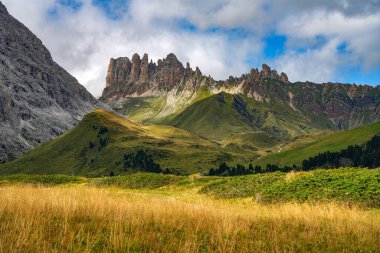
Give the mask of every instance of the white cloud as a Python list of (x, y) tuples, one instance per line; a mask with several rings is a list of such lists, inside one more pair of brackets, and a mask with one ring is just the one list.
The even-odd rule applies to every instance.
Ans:
[[(379, 68), (380, 64), (380, 35), (377, 30), (380, 25), (380, 17), (379, 0), (365, 1), (328, 0), (314, 1), (288, 0), (217, 0), (213, 1), (195, 0), (131, 0), (125, 13), (117, 20), (110, 20), (99, 8), (92, 5), (90, 0), (84, 0), (81, 9), (74, 11), (57, 3), (57, 0), (2, 0), (12, 14), (31, 29), (44, 43), (52, 53), (54, 59), (71, 73), (95, 95), (99, 96), (105, 85), (106, 68), (110, 57), (130, 56), (136, 52), (140, 54), (147, 53), (155, 61), (173, 51), (183, 63), (189, 61), (192, 67), (199, 66), (203, 73), (212, 75), (215, 79), (223, 79), (231, 75), (240, 75), (253, 67), (258, 66), (266, 60), (279, 67), (279, 71), (287, 72), (291, 80), (327, 81), (336, 76), (342, 66), (358, 64), (368, 69)], [(276, 59), (268, 60), (263, 54), (263, 46), (262, 38), (274, 33), (288, 36), (285, 54)], [(246, 36), (238, 38), (232, 37), (224, 31), (233, 28), (241, 29), (247, 32)], [(178, 21), (189, 22), (197, 26), (197, 30), (182, 29), (178, 25)], [(349, 54), (342, 56), (337, 53), (336, 46), (345, 42)], [(316, 36), (322, 36), (327, 40), (317, 47), (313, 45)], [(46, 13), (53, 8), (57, 9), (57, 18), (53, 18)], [(222, 30), (217, 32), (207, 32), (214, 27)], [(255, 66), (247, 66), (247, 56), (251, 57), (249, 62)], [(300, 46), (305, 47), (304, 51), (297, 50)]]
[[(285, 19), (280, 23), (277, 29), (281, 31), (290, 38), (288, 45), (289, 49), (285, 56), (281, 57), (278, 61), (281, 66), (288, 63), (284, 61), (296, 61), (300, 60), (300, 63), (307, 61), (308, 69), (312, 70), (312, 65), (320, 72), (313, 75), (307, 73), (303, 79), (298, 74), (293, 76), (292, 79), (303, 80), (306, 78), (313, 81), (328, 80), (335, 77), (340, 67), (351, 67), (359, 64), (365, 70), (380, 67), (380, 50), (377, 49), (380, 42), (379, 26), (380, 28), (380, 13), (358, 16), (349, 17), (337, 12), (330, 12), (317, 10), (307, 15), (302, 15), (297, 17), (293, 16)], [(310, 46), (314, 44), (310, 40), (317, 38), (322, 35), (327, 45), (322, 45), (322, 49), (313, 49), (309, 50), (305, 53), (293, 53), (292, 48), (305, 44)], [(337, 46), (345, 44), (347, 53), (343, 56), (338, 54)], [(328, 73), (322, 69), (332, 69), (335, 71)], [(298, 64), (300, 69), (304, 69), (305, 65)], [(315, 75), (322, 77), (317, 79)]]
[(283, 56), (276, 60), (276, 66), (282, 71), (288, 74), (290, 81), (302, 81), (325, 82), (331, 81), (333, 77), (336, 72), (340, 62), (341, 62), (340, 57), (336, 49), (339, 44), (338, 40), (334, 39), (321, 48), (309, 50), (304, 51), (306, 52), (301, 53), (293, 51), (289, 52)]

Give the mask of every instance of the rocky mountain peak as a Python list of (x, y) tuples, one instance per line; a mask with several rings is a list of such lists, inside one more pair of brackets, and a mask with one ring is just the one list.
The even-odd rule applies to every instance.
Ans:
[(277, 71), (275, 69), (271, 69), (267, 64), (263, 64), (262, 66), (262, 70), (260, 71), (257, 69), (251, 70), (251, 76), (252, 74), (254, 78), (260, 81), (264, 79), (268, 78), (281, 81), (281, 82), (288, 83), (288, 76), (283, 72), (279, 75)]
[(286, 83), (288, 83), (289, 82), (287, 74), (283, 72), (281, 72), (280, 79), (282, 81)]
[(193, 88), (200, 85), (203, 79), (209, 86), (216, 86), (216, 91), (220, 85), (235, 84), (237, 87), (244, 79), (248, 90), (256, 89), (265, 79), (274, 79), (284, 83), (288, 83), (288, 76), (284, 73), (278, 74), (276, 70), (270, 68), (267, 64), (263, 64), (261, 71), (256, 68), (251, 70), (249, 74), (245, 74), (241, 78), (231, 77), (225, 81), (216, 82), (212, 77), (201, 79), (204, 76), (198, 66), (193, 70), (187, 61), (185, 68), (174, 53), (170, 53), (165, 58), (157, 60), (157, 64), (149, 60), (148, 54), (143, 54), (142, 60), (138, 54), (133, 54), (131, 62), (128, 57), (123, 57), (116, 59), (111, 59), (108, 70), (106, 81), (107, 81), (106, 88), (103, 92), (102, 99), (108, 102), (116, 101), (131, 96), (145, 96), (169, 91), (183, 83), (193, 80), (189, 87)]
[(271, 79), (280, 81), (284, 83), (289, 83), (288, 76), (284, 73), (283, 72), (279, 75), (276, 70), (270, 68), (267, 64), (263, 64), (262, 66), (262, 70), (260, 71), (259, 69), (255, 68), (251, 69), (250, 73), (246, 75), (243, 75), (243, 79), (246, 79), (247, 83), (248, 83), (252, 86), (256, 87), (256, 86), (261, 84), (263, 80), (267, 79)]
[(106, 88), (103, 93), (102, 99), (107, 100), (116, 100), (120, 97), (140, 95), (149, 92), (157, 92), (161, 90), (167, 91), (193, 77), (200, 77), (202, 74), (198, 67), (195, 72), (191, 68), (189, 63), (186, 63), (186, 69), (178, 59), (175, 54), (170, 53), (163, 59), (158, 59), (157, 64), (150, 61), (148, 54), (144, 54), (142, 60), (138, 54), (133, 54), (131, 62), (128, 57), (123, 57), (116, 59), (111, 59), (108, 69), (106, 81)]
[(261, 74), (262, 72), (263, 76), (270, 76), (271, 74), (271, 68), (266, 64), (262, 64), (262, 69)]
[(195, 72), (195, 76), (199, 78), (200, 77), (202, 76), (202, 72), (200, 70), (198, 66), (197, 65)]
[(149, 61), (148, 56), (145, 52), (141, 61), (140, 72), (140, 77), (141, 81), (145, 82), (148, 81), (149, 77)]
[(148, 54), (146, 53), (145, 52), (142, 58), (142, 62), (145, 62), (143, 63), (148, 64), (149, 59), (148, 58)]
[[(128, 57), (121, 57), (117, 59), (115, 59), (111, 58), (108, 68), (108, 71), (106, 79), (106, 87), (109, 87), (116, 83), (119, 83), (126, 79), (129, 74), (130, 74), (131, 70), (132, 63)], [(118, 70), (123, 69), (123, 72)]]
[(8, 12), (5, 6), (0, 2), (0, 13), (4, 13), (8, 14)]
[(173, 53), (169, 53), (164, 60), (172, 62), (176, 62), (180, 63), (175, 54)]
[(172, 68), (173, 70), (176, 69), (184, 70), (184, 68), (182, 64), (173, 53), (171, 53), (167, 55), (167, 57), (162, 60), (163, 65), (160, 67)]
[(132, 64), (131, 69), (130, 80), (133, 82), (137, 82), (139, 80), (141, 71), (141, 63), (140, 56), (138, 54), (134, 54), (132, 57)]

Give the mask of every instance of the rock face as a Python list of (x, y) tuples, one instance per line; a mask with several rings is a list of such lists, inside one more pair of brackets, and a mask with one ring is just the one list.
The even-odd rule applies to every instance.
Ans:
[(232, 83), (235, 84), (246, 79), (251, 83), (261, 83), (264, 79), (269, 78), (287, 83), (289, 82), (286, 74), (282, 72), (279, 76), (276, 70), (272, 70), (268, 65), (262, 64), (262, 70), (252, 69), (250, 74), (244, 75), (240, 78), (231, 77), (227, 80), (223, 82), (216, 82), (210, 77), (205, 77), (197, 66), (194, 72), (189, 63), (187, 63), (185, 68), (175, 55), (171, 53), (166, 58), (158, 60), (157, 64), (152, 62), (148, 63), (148, 55), (144, 54), (142, 60), (138, 54), (134, 54), (131, 61), (128, 57), (123, 57), (116, 59), (111, 59), (109, 65), (106, 80), (106, 86), (101, 99), (106, 102), (113, 102), (127, 97), (159, 95), (162, 92), (170, 91), (189, 81), (193, 81), (193, 87), (199, 85), (205, 85), (200, 80), (207, 80), (206, 84), (212, 88), (222, 88)]
[(78, 120), (86, 113), (100, 103), (73, 77), (57, 64), (53, 60), (48, 50), (36, 36), (8, 13), (4, 6), (0, 1), (0, 162), (10, 160), (41, 144), (58, 136), (75, 125)]
[[(212, 78), (203, 76), (198, 66), (194, 72), (188, 63), (183, 67), (174, 54), (169, 54), (164, 60), (158, 60), (157, 64), (151, 62), (148, 64), (148, 55), (144, 55), (141, 61), (139, 56), (135, 54), (131, 61), (127, 58), (111, 59), (107, 77), (107, 86), (103, 92), (102, 100), (111, 105), (120, 104), (132, 97), (146, 98), (151, 97), (167, 97), (165, 104), (171, 106), (170, 111), (163, 107), (158, 115), (164, 117), (173, 113), (177, 97), (187, 94), (182, 100), (190, 101), (196, 99), (196, 93), (203, 87), (211, 94), (226, 92), (232, 94), (243, 94), (251, 98), (264, 103), (278, 103), (288, 106), (309, 120), (311, 125), (316, 125), (323, 129), (320, 122), (327, 122), (326, 129), (330, 129), (332, 125), (340, 129), (346, 129), (372, 123), (380, 120), (380, 86), (374, 87), (365, 85), (361, 86), (348, 84), (332, 83), (319, 84), (308, 82), (301, 82), (291, 83), (285, 73), (278, 74), (276, 70), (271, 69), (268, 65), (262, 64), (262, 71), (256, 68), (251, 70), (248, 74), (244, 74), (240, 77), (230, 77), (224, 81), (216, 81)], [(149, 116), (141, 119), (149, 120), (152, 114), (145, 114)], [(128, 107), (134, 104), (129, 100)], [(180, 110), (185, 109), (182, 104)], [(187, 102), (185, 106), (191, 103)]]
[(142, 60), (138, 54), (134, 54), (131, 61), (128, 57), (124, 57), (116, 59), (111, 59), (109, 65), (106, 80), (106, 89), (103, 91), (102, 100), (107, 101), (116, 101), (131, 96), (142, 96), (157, 95), (162, 91), (169, 91), (181, 84), (191, 79), (203, 78), (198, 66), (194, 72), (187, 63), (186, 69), (174, 54), (170, 54), (165, 58), (161, 60), (158, 60), (157, 64), (152, 62), (149, 63), (148, 55), (144, 54)]

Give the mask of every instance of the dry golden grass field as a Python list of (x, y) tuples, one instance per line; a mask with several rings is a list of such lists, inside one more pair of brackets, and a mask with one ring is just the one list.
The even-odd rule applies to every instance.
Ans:
[(262, 205), (250, 199), (219, 199), (200, 194), (193, 190), (181, 190), (163, 191), (144, 189), (137, 190), (112, 188), (98, 188), (88, 185), (76, 184), (50, 187), (22, 184), (0, 186), (0, 252), (380, 252), (380, 213), (378, 209), (363, 209), (345, 205), (333, 204), (289, 203)]

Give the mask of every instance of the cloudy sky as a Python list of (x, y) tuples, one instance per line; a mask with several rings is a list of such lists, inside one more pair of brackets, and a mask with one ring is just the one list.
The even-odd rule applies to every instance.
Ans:
[(199, 66), (203, 73), (218, 79), (224, 79), (231, 75), (239, 76), (254, 67), (259, 67), (264, 62), (279, 70), (287, 73), (291, 81), (342, 82), (376, 85), (380, 84), (380, 0), (212, 0), (86, 0), (1, 0), (6, 6), (9, 12), (32, 30), (44, 43), (51, 52), (55, 60), (73, 75), (96, 96), (100, 95), (105, 85), (105, 78), (108, 62), (111, 57), (130, 56), (136, 52), (141, 55), (146, 52), (155, 61), (173, 51), (182, 62), (189, 61), (192, 67)]

